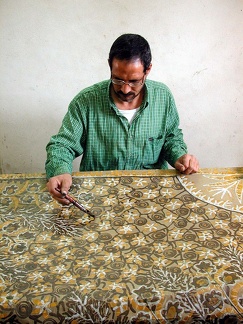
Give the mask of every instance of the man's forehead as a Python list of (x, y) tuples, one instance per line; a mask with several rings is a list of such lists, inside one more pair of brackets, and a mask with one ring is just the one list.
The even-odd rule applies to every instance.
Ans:
[(111, 65), (112, 71), (130, 71), (136, 73), (143, 72), (144, 68), (142, 63), (140, 59), (126, 60), (113, 59), (112, 66)]

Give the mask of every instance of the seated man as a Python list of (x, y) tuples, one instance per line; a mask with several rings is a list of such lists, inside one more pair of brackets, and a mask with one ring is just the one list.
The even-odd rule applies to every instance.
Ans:
[[(53, 136), (47, 146), (47, 153), (46, 170), (48, 181), (48, 190), (55, 199), (64, 204), (70, 203), (61, 195), (68, 192), (72, 183), (72, 163), (75, 158), (81, 155), (80, 171), (149, 169), (164, 169), (168, 167), (167, 163), (186, 174), (197, 172), (199, 167), (197, 159), (193, 155), (187, 154), (187, 147), (184, 141), (182, 132), (179, 128), (179, 118), (173, 97), (169, 89), (162, 83), (146, 79), (152, 68), (151, 62), (152, 58), (149, 44), (142, 36), (134, 34), (124, 34), (117, 38), (111, 47), (108, 61), (111, 73), (110, 79), (93, 85), (83, 90), (73, 99), (65, 116), (58, 134)], [(59, 189), (61, 193), (57, 192), (55, 188)]]

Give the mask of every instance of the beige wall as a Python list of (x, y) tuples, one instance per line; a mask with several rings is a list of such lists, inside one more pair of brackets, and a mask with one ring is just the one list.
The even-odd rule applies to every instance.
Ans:
[(166, 83), (173, 92), (181, 118), (181, 124), (190, 152), (198, 156), (202, 167), (214, 167), (243, 166), (243, 89), (242, 85), (243, 71), (242, 47), (243, 31), (243, 0), (155, 0), (151, 1), (107, 0), (0, 0), (0, 171), (5, 173), (24, 172), (44, 172), (45, 146), (51, 135), (57, 131), (70, 101), (79, 90), (93, 83), (110, 77), (107, 62), (109, 48), (116, 37), (125, 32), (138, 33), (146, 37), (151, 46), (153, 55), (153, 69), (149, 77)]

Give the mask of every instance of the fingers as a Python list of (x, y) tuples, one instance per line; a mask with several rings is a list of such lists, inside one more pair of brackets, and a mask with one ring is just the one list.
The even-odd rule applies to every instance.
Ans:
[(176, 169), (182, 173), (184, 173), (186, 171), (186, 167), (181, 163), (180, 162), (176, 162), (175, 167)]
[(195, 164), (191, 159), (189, 162), (189, 166), (186, 168), (185, 169), (183, 173), (187, 175), (190, 174), (195, 173), (199, 170), (198, 169)]
[(188, 159), (187, 164), (185, 167), (184, 175), (185, 174), (190, 174), (198, 172), (199, 168), (199, 164), (197, 160), (193, 155), (189, 155)]
[(199, 168), (199, 164), (198, 161), (195, 156), (187, 154), (185, 154), (178, 159), (175, 164), (175, 168), (179, 171), (187, 175), (190, 174), (198, 172)]
[(67, 194), (70, 189), (71, 185), (69, 177), (64, 177), (62, 182), (61, 185), (61, 189), (60, 187), (61, 192), (63, 195)]
[[(55, 176), (49, 179), (48, 183), (47, 184), (48, 191), (49, 191), (52, 197), (62, 204), (64, 204), (65, 205), (70, 203), (66, 198), (65, 200), (64, 195), (67, 194), (71, 186), (72, 182), (72, 178), (70, 174), (60, 174), (62, 175)], [(59, 190), (58, 192), (56, 189), (57, 187)]]

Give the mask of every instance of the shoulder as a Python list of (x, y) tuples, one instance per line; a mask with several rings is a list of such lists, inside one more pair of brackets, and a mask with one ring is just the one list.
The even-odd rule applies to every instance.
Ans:
[(146, 80), (147, 99), (148, 102), (156, 104), (159, 103), (163, 102), (164, 104), (169, 105), (174, 104), (174, 98), (172, 93), (168, 86), (161, 82), (150, 80)]
[(145, 83), (147, 88), (148, 92), (155, 92), (159, 91), (165, 93), (169, 94), (167, 95), (172, 95), (171, 91), (168, 86), (161, 82), (148, 79), (147, 79)]
[(81, 100), (85, 100), (92, 101), (96, 99), (96, 98), (100, 99), (109, 95), (109, 90), (110, 80), (105, 80), (98, 83), (92, 85), (83, 89), (73, 98), (72, 102), (78, 102)]

